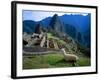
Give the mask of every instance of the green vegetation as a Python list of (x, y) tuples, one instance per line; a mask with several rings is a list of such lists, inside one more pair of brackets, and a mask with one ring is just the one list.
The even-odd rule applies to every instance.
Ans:
[(51, 38), (58, 41), (59, 42), (63, 44), (65, 44), (67, 43), (63, 40), (57, 37), (52, 35), (51, 33), (47, 33), (49, 40)]
[(90, 66), (91, 64), (90, 58), (86, 57), (80, 57), (79, 61), (77, 63), (78, 66)]
[[(27, 56), (23, 56), (23, 69), (35, 69), (46, 68), (50, 68), (65, 67), (73, 67), (73, 64), (71, 62), (67, 62), (64, 60), (64, 56), (62, 54), (52, 53), (51, 54), (41, 55), (37, 55), (36, 57), (36, 55), (28, 57)], [(89, 49), (84, 48), (84, 47), (77, 43), (77, 47), (80, 52), (80, 55), (79, 53), (78, 55), (79, 52), (76, 52), (75, 51), (74, 47), (71, 48), (71, 45), (68, 43), (67, 43), (63, 40), (58, 37), (55, 36), (50, 33), (47, 33), (48, 39), (55, 40), (58, 44), (59, 48), (61, 46), (65, 48), (66, 51), (71, 53), (75, 52), (75, 54), (76, 55), (80, 58), (79, 59), (76, 63), (76, 67), (90, 66), (91, 65), (91, 61), (90, 56), (86, 56), (89, 54), (90, 54)], [(66, 47), (67, 45), (68, 47), (69, 48)], [(72, 43), (71, 41), (70, 43)], [(72, 51), (74, 52), (71, 52)]]
[(91, 54), (90, 50), (91, 52), (90, 48), (87, 48), (81, 45), (77, 42), (78, 51), (79, 49), (80, 51), (81, 52), (86, 56), (90, 57), (91, 55)]
[(59, 40), (59, 38), (55, 36), (54, 37), (51, 33), (47, 33), (48, 38), (50, 38), (54, 39)]
[[(56, 53), (52, 54), (40, 55), (29, 57), (25, 57), (24, 55), (23, 60), (23, 69), (33, 69), (46, 68), (50, 68), (65, 67), (72, 67), (72, 63), (66, 62), (64, 59), (63, 55), (61, 54), (54, 54)], [(81, 56), (83, 55), (79, 56), (79, 59), (76, 64), (78, 66), (90, 66), (90, 58), (89, 58), (85, 56)]]

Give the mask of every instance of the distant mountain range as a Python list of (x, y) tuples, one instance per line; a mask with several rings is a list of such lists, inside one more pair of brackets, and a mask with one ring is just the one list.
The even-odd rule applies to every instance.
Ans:
[(39, 25), (43, 28), (56, 34), (58, 35), (56, 36), (62, 37), (64, 35), (68, 35), (72, 37), (73, 39), (77, 41), (82, 45), (86, 47), (90, 48), (90, 44), (91, 40), (90, 37), (91, 39), (90, 35), (91, 25), (90, 21), (91, 19), (91, 15), (89, 14), (85, 16), (81, 15), (68, 15), (66, 14), (62, 16), (58, 16), (56, 13), (53, 17), (48, 17), (40, 21), (36, 22), (37, 21), (28, 20), (24, 20), (23, 23), (23, 32), (26, 32), (30, 34), (37, 31), (36, 30), (37, 24), (39, 27)]

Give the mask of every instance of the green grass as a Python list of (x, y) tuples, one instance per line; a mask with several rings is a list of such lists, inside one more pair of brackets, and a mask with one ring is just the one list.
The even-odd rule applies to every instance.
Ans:
[(55, 39), (56, 40), (63, 44), (66, 44), (66, 42), (57, 37), (52, 35), (51, 33), (47, 33), (49, 39), (50, 38)]
[[(28, 57), (23, 56), (23, 69), (35, 69), (46, 68), (50, 68), (65, 67), (73, 67), (72, 63), (66, 62), (64, 59), (63, 55), (62, 54), (58, 54), (53, 53), (49, 54), (43, 55), (38, 56), (40, 55)], [(89, 66), (91, 65), (90, 58), (85, 56), (81, 54), (76, 54), (79, 58), (79, 59), (76, 64), (76, 67)], [(47, 33), (49, 39), (50, 38), (55, 39), (56, 40), (60, 43), (65, 45), (66, 43), (66, 42), (57, 37), (53, 36), (51, 33)]]
[(91, 65), (90, 58), (86, 57), (80, 57), (77, 63), (79, 67), (80, 66), (90, 66)]
[(54, 37), (51, 33), (47, 33), (48, 37), (49, 38), (50, 38), (54, 39), (59, 40), (59, 38), (55, 36)]
[[(65, 61), (63, 55), (61, 54), (49, 54), (45, 55), (38, 56), (28, 57), (23, 57), (23, 69), (33, 69), (46, 68), (51, 68), (64, 67), (72, 67), (72, 64)], [(76, 66), (82, 66), (80, 67), (85, 66), (90, 66), (90, 58), (83, 56), (79, 56), (79, 59), (76, 64), (78, 65)]]

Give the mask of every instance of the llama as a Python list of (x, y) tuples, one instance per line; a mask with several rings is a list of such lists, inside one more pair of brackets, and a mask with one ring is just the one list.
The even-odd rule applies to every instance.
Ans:
[(62, 50), (64, 58), (66, 61), (72, 63), (73, 66), (75, 66), (75, 62), (79, 59), (78, 56), (77, 56), (73, 54), (67, 54), (64, 48), (60, 49)]

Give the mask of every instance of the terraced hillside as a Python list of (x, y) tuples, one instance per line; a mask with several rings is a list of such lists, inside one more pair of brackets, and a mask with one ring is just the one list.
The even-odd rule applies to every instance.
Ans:
[(39, 34), (33, 33), (32, 35), (25, 33), (23, 35), (23, 41), (27, 43), (28, 44), (24, 44), (23, 47), (23, 69), (27, 69), (42, 68), (47, 68), (62, 67), (71, 67), (73, 66), (72, 63), (68, 62), (66, 62), (63, 55), (62, 56), (62, 52), (61, 49), (64, 48), (67, 54), (74, 54), (78, 56), (79, 58), (79, 59), (76, 64), (75, 66), (89, 66), (90, 64), (90, 58), (82, 54), (78, 49), (77, 43), (70, 37), (68, 36), (62, 39), (58, 37), (53, 35), (53, 34), (49, 32), (47, 33), (43, 33)]

